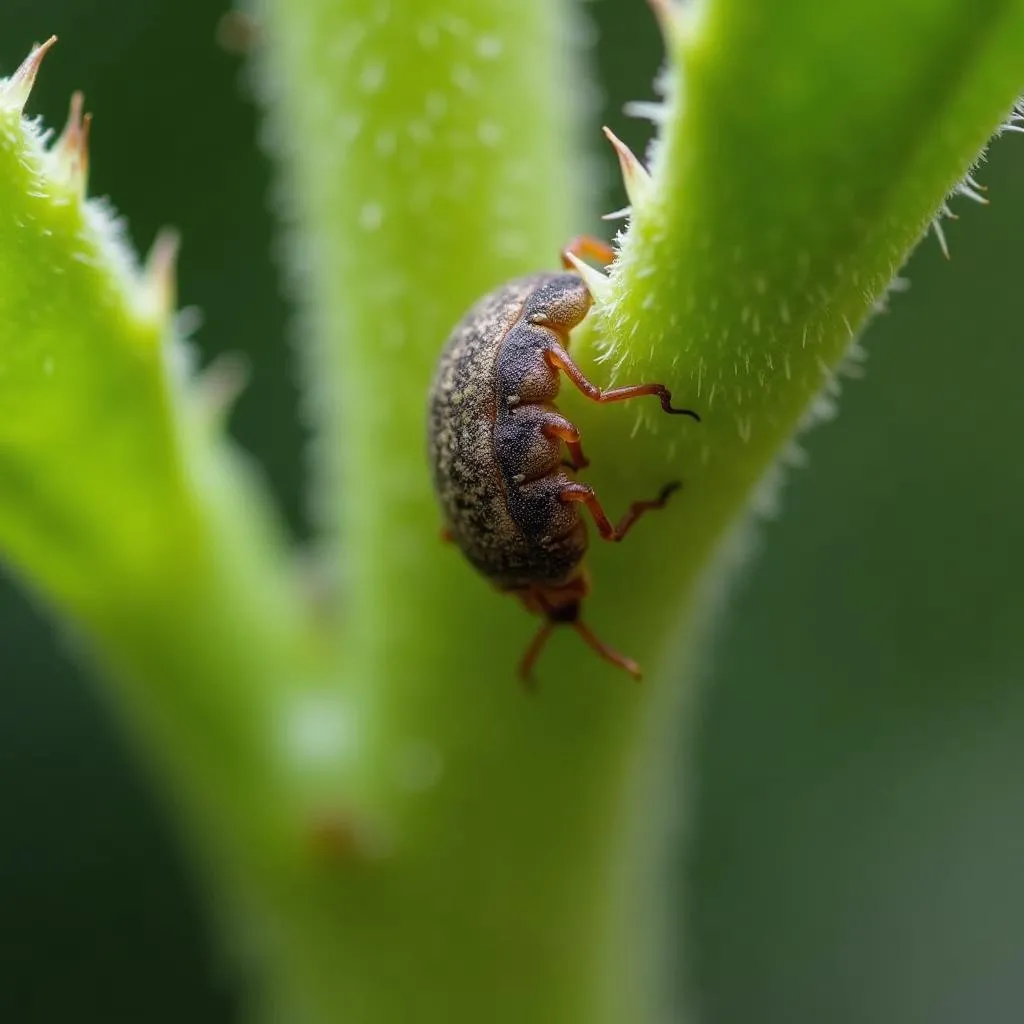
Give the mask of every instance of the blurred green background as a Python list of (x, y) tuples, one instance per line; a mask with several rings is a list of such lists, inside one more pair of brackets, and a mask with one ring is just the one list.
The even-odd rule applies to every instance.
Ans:
[[(740, 583), (707, 658), (690, 846), (679, 873), (688, 881), (687, 944), (674, 955), (707, 1024), (933, 1024), (1018, 1022), (1024, 1018), (1024, 487), (1020, 266), (1024, 257), (1024, 138), (1007, 136), (978, 175), (993, 202), (987, 210), (957, 200), (960, 221), (946, 225), (954, 260), (946, 264), (933, 240), (925, 243), (907, 272), (913, 285), (867, 333), (867, 377), (846, 385), (840, 418), (806, 436), (810, 467), (790, 473), (781, 518), (759, 527), (760, 553)], [(199, 894), (165, 820), (94, 682), (76, 664), (76, 642), (40, 615), (14, 580), (0, 580), (0, 829), (0, 1021), (221, 1022), (234, 1017), (230, 987), (208, 935)], [(92, 192), (112, 196), (142, 247), (166, 221), (184, 230), (181, 301), (203, 310), (202, 351), (244, 350), (253, 361), (253, 381), (235, 416), (236, 435), (260, 457), (298, 535), (303, 533), (301, 420), (288, 346), (291, 319), (276, 267), (273, 190), (241, 64), (214, 41), (221, 7), (197, 0), (6, 0), (0, 9), (0, 69), (9, 72), (36, 39), (59, 33), (31, 108), (59, 127), (70, 90), (82, 87), (94, 113)], [(648, 97), (661, 48), (642, 0), (589, 2), (604, 100), (601, 118), (641, 149), (648, 127), (620, 114), (625, 100)], [(605, 152), (609, 189), (601, 208), (620, 205)]]

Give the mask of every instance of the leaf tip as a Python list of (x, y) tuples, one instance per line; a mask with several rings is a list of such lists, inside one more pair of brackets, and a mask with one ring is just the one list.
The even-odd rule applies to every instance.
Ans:
[(670, 44), (678, 31), (679, 19), (679, 9), (675, 0), (647, 0), (661, 32), (666, 45)]
[(1024, 96), (1015, 103), (1010, 114), (1005, 122), (1000, 126), (999, 134), (1009, 132), (1024, 133)]
[(983, 193), (987, 191), (986, 187), (975, 180), (971, 174), (967, 174), (963, 180), (953, 189), (956, 193), (982, 205), (989, 205), (989, 200)]
[(601, 219), (605, 221), (611, 221), (629, 219), (632, 213), (632, 209), (629, 205), (619, 209), (602, 215)]
[(564, 254), (564, 258), (568, 261), (583, 280), (594, 299), (595, 303), (600, 303), (606, 299), (610, 288), (610, 281), (608, 277), (581, 259), (574, 253), (567, 250)]
[(52, 148), (51, 153), (67, 180), (84, 196), (87, 186), (89, 162), (89, 140), (92, 117), (91, 113), (83, 113), (84, 97), (82, 91), (76, 91), (71, 98), (68, 116), (64, 129)]
[(235, 56), (250, 56), (262, 42), (264, 31), (260, 18), (253, 13), (233, 10), (223, 14), (217, 23), (215, 31), (216, 43), (226, 52)]
[(181, 241), (180, 233), (175, 228), (165, 227), (159, 231), (148, 256), (143, 275), (143, 290), (147, 301), (147, 305), (160, 319), (169, 319), (173, 314), (177, 300), (177, 264)]
[(197, 398), (202, 417), (211, 428), (223, 428), (237, 401), (248, 385), (251, 375), (249, 362), (244, 356), (236, 353), (222, 353), (211, 362), (197, 379)]
[(624, 186), (632, 208), (640, 205), (646, 197), (650, 186), (650, 175), (646, 169), (628, 146), (613, 133), (606, 125), (603, 130), (606, 137), (613, 147), (618, 158)]
[(947, 260), (951, 260), (951, 256), (944, 230), (941, 224), (941, 219), (942, 215), (941, 213), (932, 220), (931, 225), (943, 255)]
[(30, 53), (10, 78), (0, 85), (0, 99), (10, 108), (16, 110), (19, 114), (23, 112), (31, 94), (38, 72), (44, 57), (57, 41), (57, 35), (51, 35), (44, 43), (34, 46)]

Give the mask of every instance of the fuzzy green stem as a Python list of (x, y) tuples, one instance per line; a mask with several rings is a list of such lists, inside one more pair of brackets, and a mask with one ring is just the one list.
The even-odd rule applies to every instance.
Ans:
[[(451, 0), (397, 4), (281, 0), (263, 8), (269, 46), (261, 78), (285, 155), (289, 201), (301, 232), (295, 248), (301, 288), (313, 311), (316, 348), (307, 359), (316, 411), (319, 515), (342, 580), (340, 646), (344, 693), (354, 711), (353, 748), (338, 760), (338, 798), (388, 839), (389, 856), (369, 872), (341, 878), (336, 899), (322, 901), (326, 921), (294, 963), (314, 978), (304, 989), (322, 991), (321, 1015), (344, 1008), (352, 1020), (595, 1020), (594, 951), (604, 930), (599, 902), (604, 843), (593, 858), (586, 848), (607, 808), (597, 789), (580, 795), (569, 771), (574, 746), (550, 716), (550, 703), (525, 702), (510, 675), (529, 624), (470, 574), (455, 551), (443, 545), (424, 449), (425, 398), (440, 348), (453, 323), (476, 297), (515, 274), (556, 263), (560, 246), (579, 224), (586, 183), (575, 170), (570, 111), (579, 106), (578, 84), (568, 72), (567, 10), (546, 0)], [(544, 790), (544, 812), (534, 817), (529, 794)], [(580, 690), (565, 695), (574, 708), (586, 703)]]
[(961, 0), (902, 0), (899, 4), (785, 5), (785, 10), (724, 0), (694, 4), (673, 24), (665, 129), (652, 166), (653, 182), (636, 212), (591, 339), (611, 355), (620, 377), (665, 379), (679, 400), (700, 409), (705, 419), (699, 430), (676, 434), (671, 458), (688, 480), (687, 525), (675, 541), (679, 565), (696, 566), (772, 465), (804, 419), (827, 413), (837, 393), (842, 360), (907, 257), (1009, 111), (1024, 85), (1019, 59), (1024, 35), (1024, 5), (1017, 0), (994, 0), (981, 6)]
[[(680, 689), (662, 684), (636, 689), (590, 658), (570, 635), (556, 637), (542, 664), (542, 695), (530, 702), (513, 686), (512, 669), (533, 626), (511, 602), (501, 603), (436, 536), (438, 520), (422, 450), (424, 403), (436, 356), (451, 323), (479, 293), (515, 271), (550, 266), (557, 245), (582, 225), (566, 221), (560, 185), (555, 33), (538, 31), (553, 5), (436, 3), (374, 18), (375, 5), (291, 3), (271, 4), (269, 80), (304, 238), (307, 297), (317, 310), (321, 351), (313, 361), (325, 449), (324, 520), (344, 568), (342, 681), (358, 722), (352, 762), (339, 768), (339, 789), (389, 837), (389, 853), (371, 873), (342, 883), (331, 913), (346, 914), (335, 953), (318, 941), (300, 958), (331, 985), (330, 1001), (369, 1022), (408, 1014), (411, 991), (418, 1020), (621, 1021), (655, 1017), (657, 983), (648, 967), (653, 914), (647, 874), (665, 808), (666, 752), (673, 747)], [(619, 549), (593, 552), (596, 591), (587, 613), (599, 633), (654, 666), (715, 550), (924, 226), (976, 154), (1018, 89), (1019, 6), (993, 5), (968, 21), (963, 5), (869, 4), (828, 16), (809, 1), (772, 13), (725, 2), (691, 6), (670, 55), (687, 78), (686, 103), (675, 92), (666, 109), (666, 137), (649, 207), (642, 208), (594, 330), (624, 358), (618, 378), (663, 380), (708, 415), (701, 427), (664, 420), (630, 442), (636, 411), (590, 407), (569, 393), (564, 406), (584, 426), (598, 490), (610, 504), (653, 494), (672, 475), (687, 480), (681, 499)], [(831, 340), (805, 356), (801, 330), (812, 310)], [(484, 40), (498, 40), (506, 62), (470, 73)], [(520, 232), (527, 245), (515, 258), (502, 258), (504, 231)], [(610, 373), (584, 341), (580, 350), (597, 381)], [(906, 203), (880, 202), (891, 180)], [(895, 37), (913, 58), (889, 59)]]
[(305, 701), (322, 690), (328, 659), (314, 629), (271, 504), (251, 469), (224, 436), (215, 390), (186, 374), (173, 314), (174, 270), (167, 236), (148, 270), (138, 269), (104, 206), (85, 200), (82, 151), (59, 142), (47, 149), (37, 129), (21, 117), (25, 93), (0, 80), (0, 482), (0, 538), (5, 560), (61, 618), (77, 643), (108, 677), (109, 693), (135, 741), (181, 813), (194, 848), (207, 859), (222, 895), (254, 908), (253, 892), (272, 891), (296, 856), (308, 855), (307, 780), (294, 724)]

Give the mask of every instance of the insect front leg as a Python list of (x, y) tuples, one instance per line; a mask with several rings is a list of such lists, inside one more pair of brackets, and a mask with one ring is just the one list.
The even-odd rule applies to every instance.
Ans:
[(564, 373), (575, 386), (589, 399), (598, 403), (611, 403), (649, 395), (658, 397), (662, 408), (666, 413), (688, 416), (699, 422), (701, 417), (693, 410), (674, 407), (671, 403), (671, 392), (662, 384), (643, 384), (603, 390), (589, 380), (560, 343), (552, 343), (547, 349), (545, 355), (549, 363), (555, 368)]
[(561, 259), (563, 267), (569, 270), (573, 269), (573, 264), (569, 257), (570, 255), (582, 259), (590, 259), (604, 267), (609, 266), (616, 258), (615, 250), (608, 244), (592, 236), (586, 235), (581, 235), (572, 239), (566, 247), (562, 250)]

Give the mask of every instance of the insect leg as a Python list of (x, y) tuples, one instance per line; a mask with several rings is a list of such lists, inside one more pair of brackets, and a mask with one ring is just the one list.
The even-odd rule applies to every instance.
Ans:
[(681, 486), (679, 482), (672, 482), (663, 487), (658, 497), (652, 500), (642, 500), (633, 502), (618, 524), (612, 525), (593, 489), (588, 485), (569, 481), (559, 492), (559, 499), (566, 502), (578, 502), (586, 505), (593, 517), (599, 533), (603, 539), (615, 542), (621, 541), (640, 517), (649, 510), (663, 508), (673, 492)]
[(601, 658), (615, 666), (621, 668), (636, 680), (640, 680), (643, 676), (639, 664), (605, 644), (581, 621), (577, 620), (571, 624), (573, 628), (590, 648), (596, 652)]
[(615, 388), (604, 391), (591, 382), (573, 360), (561, 344), (552, 343), (545, 354), (550, 364), (565, 373), (572, 383), (588, 398), (599, 403), (606, 403), (622, 401), (637, 397), (652, 395), (657, 396), (664, 411), (668, 413), (686, 415), (699, 422), (701, 418), (694, 410), (672, 407), (670, 391), (663, 384), (645, 384)]
[(555, 623), (549, 620), (545, 620), (538, 629), (531, 641), (519, 665), (518, 673), (523, 684), (528, 689), (534, 689), (536, 685), (532, 675), (533, 669), (542, 650), (555, 627)]
[(546, 435), (553, 438), (559, 438), (565, 442), (570, 454), (570, 463), (573, 469), (580, 470), (589, 465), (589, 460), (583, 452), (578, 428), (568, 420), (556, 413), (550, 413), (544, 417), (542, 428)]
[(593, 260), (603, 266), (608, 266), (614, 261), (616, 254), (614, 249), (606, 243), (592, 236), (582, 235), (576, 237), (562, 250), (561, 259), (563, 267), (568, 270), (573, 269), (573, 265), (568, 258), (570, 254), (578, 258), (587, 258)]

